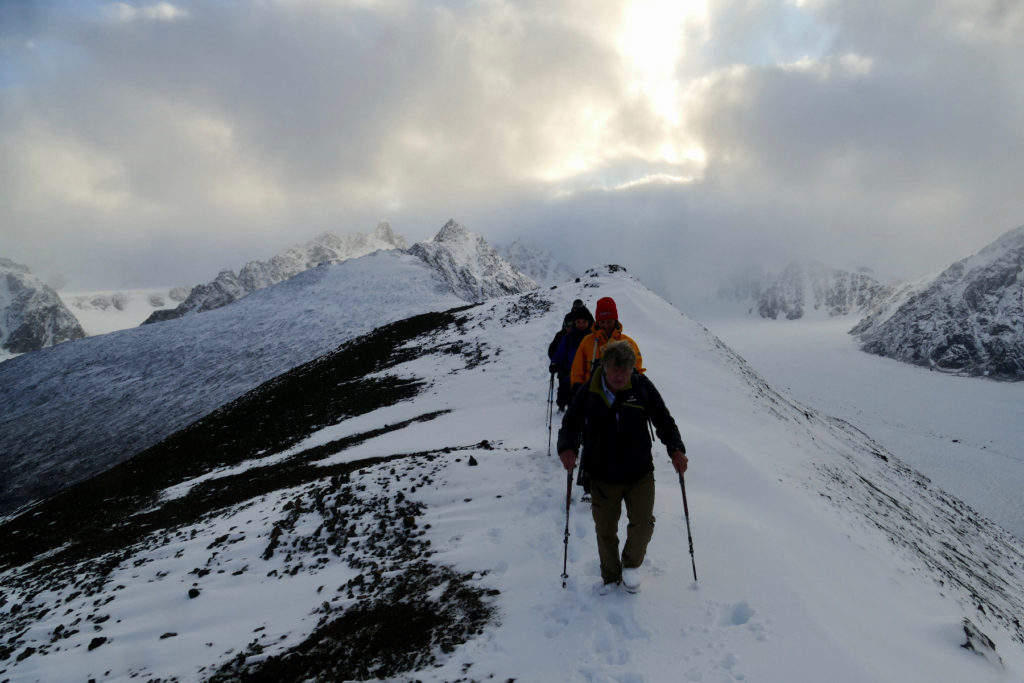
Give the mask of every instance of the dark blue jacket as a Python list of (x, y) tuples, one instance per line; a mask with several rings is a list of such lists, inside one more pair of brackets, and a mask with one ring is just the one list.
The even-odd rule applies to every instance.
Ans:
[(580, 331), (574, 328), (563, 336), (552, 358), (552, 362), (558, 366), (558, 375), (560, 380), (568, 381), (572, 363), (579, 345), (582, 340), (591, 330)]

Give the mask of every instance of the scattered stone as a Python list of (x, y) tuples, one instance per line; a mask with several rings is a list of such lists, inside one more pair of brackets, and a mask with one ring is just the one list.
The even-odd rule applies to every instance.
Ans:
[(968, 617), (963, 618), (963, 627), (966, 637), (966, 642), (960, 646), (978, 655), (983, 657), (1001, 669), (1005, 668), (1004, 664), (1000, 656), (996, 652), (996, 647), (993, 641), (976, 626)]

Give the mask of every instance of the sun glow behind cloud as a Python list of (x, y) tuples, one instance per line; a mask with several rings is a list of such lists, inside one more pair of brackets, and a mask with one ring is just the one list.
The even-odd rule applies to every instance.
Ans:
[(608, 19), (607, 33), (600, 37), (607, 41), (610, 53), (617, 55), (616, 90), (603, 92), (599, 98), (570, 105), (562, 118), (567, 135), (559, 136), (563, 153), (549, 158), (536, 174), (536, 178), (553, 185), (556, 195), (563, 196), (579, 189), (623, 189), (650, 182), (688, 182), (701, 177), (707, 162), (706, 151), (687, 130), (686, 109), (689, 86), (681, 77), (690, 50), (698, 50), (708, 31), (708, 9), (705, 0), (637, 0), (622, 7)]

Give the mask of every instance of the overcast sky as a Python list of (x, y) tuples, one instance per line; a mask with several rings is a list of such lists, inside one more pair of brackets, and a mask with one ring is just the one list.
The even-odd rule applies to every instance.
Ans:
[(737, 0), (732, 2), (555, 0), (183, 0), (155, 3), (0, 0), (0, 255), (27, 264), (43, 278), (63, 274), (70, 289), (197, 284), (327, 231), (368, 232), (383, 218), (411, 242), (429, 238), (451, 217), (496, 245), (518, 238), (547, 246), (577, 268), (616, 260), (656, 287), (684, 289), (688, 278), (755, 261), (771, 269), (792, 258), (813, 258), (838, 267), (872, 267), (882, 277), (917, 278), (972, 253), (1024, 221), (1024, 2), (999, 0)]

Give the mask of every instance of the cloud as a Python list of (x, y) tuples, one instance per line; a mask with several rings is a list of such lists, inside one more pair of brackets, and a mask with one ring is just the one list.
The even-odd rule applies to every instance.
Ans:
[(1024, 141), (1024, 92), (1014, 68), (1023, 61), (1024, 9), (1006, 2), (843, 3), (826, 0), (559, 2), (543, 1), (263, 0), (246, 3), (175, 2), (98, 4), (82, 0), (35, 9), (36, 3), (5, 3), (0, 36), (0, 252), (42, 268), (65, 270), (74, 282), (118, 272), (123, 280), (157, 276), (165, 284), (186, 284), (308, 238), (320, 230), (368, 230), (382, 217), (412, 239), (425, 239), (452, 215), (492, 240), (531, 235), (601, 261), (608, 236), (627, 229), (639, 245), (630, 259), (661, 269), (692, 260), (692, 271), (748, 253), (763, 258), (809, 253), (848, 264), (853, 260), (911, 278), (968, 254), (1024, 220), (1024, 201), (1015, 185)]

